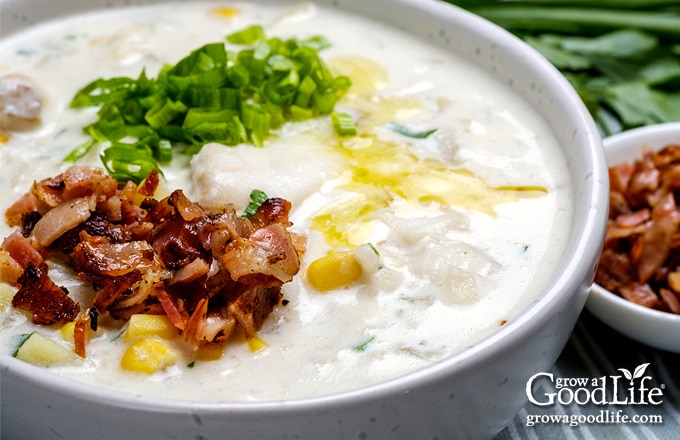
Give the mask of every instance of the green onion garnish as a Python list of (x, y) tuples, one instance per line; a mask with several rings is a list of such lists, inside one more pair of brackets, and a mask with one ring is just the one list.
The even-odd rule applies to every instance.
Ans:
[(431, 129), (423, 130), (417, 129), (413, 127), (407, 126), (394, 121), (387, 124), (387, 128), (404, 136), (416, 139), (424, 139), (428, 137), (432, 134), (438, 130), (436, 129)]
[(332, 122), (333, 126), (337, 134), (341, 136), (351, 136), (356, 135), (357, 132), (354, 121), (351, 116), (345, 113), (338, 113), (334, 112), (331, 114)]
[(244, 211), (243, 216), (247, 218), (254, 216), (259, 208), (268, 198), (265, 192), (255, 189), (250, 194), (250, 201), (245, 210)]
[[(319, 51), (330, 46), (326, 38), (317, 36), (304, 40), (267, 38), (261, 25), (254, 25), (225, 37), (229, 43), (246, 46), (238, 52), (228, 51), (223, 42), (209, 43), (197, 49), (173, 66), (165, 66), (155, 79), (149, 78), (143, 70), (137, 79), (122, 77), (95, 80), (81, 89), (69, 104), (73, 108), (99, 106), (98, 120), (82, 129), (91, 139), (67, 154), (65, 161), (74, 162), (86, 155), (96, 142), (110, 143), (101, 155), (104, 166), (113, 177), (141, 182), (151, 170), (172, 160), (173, 144), (183, 146), (183, 153), (194, 154), (206, 143), (213, 142), (231, 145), (246, 143), (261, 147), (271, 131), (288, 121), (300, 121), (332, 113), (337, 100), (352, 84), (346, 76), (333, 76), (319, 55)], [(351, 132), (349, 121), (338, 123), (343, 132)]]
[(369, 339), (360, 344), (353, 347), (354, 350), (359, 352), (363, 352), (367, 349), (368, 345), (374, 341), (375, 340), (375, 336), (371, 336)]
[(12, 341), (15, 348), (14, 349), (12, 353), (12, 357), (17, 357), (19, 351), (23, 345), (35, 332), (31, 332), (31, 333), (22, 334), (13, 336), (13, 341)]

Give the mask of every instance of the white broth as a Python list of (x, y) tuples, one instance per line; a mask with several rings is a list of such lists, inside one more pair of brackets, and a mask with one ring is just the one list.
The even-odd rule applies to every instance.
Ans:
[[(309, 238), (300, 273), (282, 289), (287, 303), (277, 306), (258, 334), (266, 346), (254, 351), (242, 337), (229, 341), (220, 360), (199, 360), (180, 338), (169, 342), (180, 355), (180, 360), (167, 370), (149, 376), (120, 369), (120, 359), (128, 343), (119, 337), (124, 324), (103, 326), (87, 345), (87, 358), (49, 368), (56, 373), (77, 380), (136, 394), (208, 401), (253, 401), (307, 397), (353, 389), (399, 376), (461, 351), (499, 329), (540, 294), (566, 246), (572, 214), (571, 185), (561, 149), (541, 117), (508, 88), (466, 60), (392, 27), (309, 3), (290, 6), (238, 2), (217, 10), (213, 4), (190, 2), (92, 13), (38, 26), (0, 42), (0, 76), (17, 72), (37, 82), (43, 97), (42, 124), (34, 130), (11, 133), (0, 147), (0, 206), (3, 212), (38, 180), (58, 174), (68, 166), (61, 158), (86, 139), (80, 128), (96, 119), (96, 109), (74, 110), (67, 107), (77, 90), (97, 77), (138, 76), (143, 67), (153, 78), (164, 63), (174, 63), (196, 48), (254, 23), (262, 24), (268, 36), (307, 38), (321, 33), (333, 44), (321, 53), (333, 71), (349, 76), (354, 85), (335, 107), (355, 117), (359, 135), (339, 138), (327, 117), (282, 126), (261, 147), (208, 145), (192, 158), (176, 154), (173, 164), (163, 167), (167, 189), (183, 188), (188, 197), (208, 207), (234, 203), (242, 210), (253, 188), (292, 201), (293, 230)], [(305, 272), (310, 263), (330, 251), (361, 246), (366, 262), (363, 277), (348, 287), (320, 293), (310, 285)], [(15, 336), (37, 330), (67, 347), (58, 327), (37, 327), (24, 314), (6, 305), (0, 312), (0, 350), (11, 355)], [(56, 262), (50, 275), (77, 298), (86, 298), (90, 289)], [(420, 140), (389, 128), (395, 121), (414, 130), (437, 130)], [(100, 166), (97, 150), (78, 163)], [(6, 237), (12, 230), (2, 221), (0, 233)]]

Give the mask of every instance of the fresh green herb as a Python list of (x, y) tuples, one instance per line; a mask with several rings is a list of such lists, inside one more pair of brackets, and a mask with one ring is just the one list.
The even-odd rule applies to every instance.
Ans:
[(261, 190), (255, 189), (250, 194), (250, 201), (244, 211), (243, 216), (249, 218), (255, 215), (258, 209), (269, 197)]
[(31, 333), (22, 334), (18, 335), (13, 338), (13, 344), (15, 348), (13, 352), (12, 353), (12, 357), (17, 357), (19, 351), (24, 344), (35, 332), (31, 332)]
[(126, 330), (126, 328), (123, 328), (120, 332), (115, 335), (111, 340), (111, 342), (115, 342), (119, 340), (124, 334)]
[(186, 367), (190, 369), (194, 368), (195, 364), (195, 361), (191, 361), (193, 362), (188, 363)]
[(341, 136), (354, 136), (357, 132), (355, 124), (353, 118), (348, 114), (344, 113), (340, 113), (332, 112), (331, 117), (333, 126), (337, 134)]
[(377, 256), (380, 256), (380, 253), (376, 247), (373, 243), (367, 242), (366, 244), (370, 247)]
[(288, 121), (307, 119), (332, 113), (337, 100), (352, 84), (346, 76), (333, 76), (318, 52), (330, 45), (324, 37), (313, 37), (308, 40), (267, 38), (261, 26), (252, 26), (225, 37), (231, 44), (246, 45), (241, 51), (228, 51), (223, 42), (209, 43), (197, 49), (173, 66), (165, 66), (155, 79), (147, 77), (145, 70), (135, 79), (127, 77), (100, 78), (83, 87), (74, 97), (70, 104), (72, 108), (99, 106), (98, 120), (82, 129), (92, 139), (76, 148), (64, 159), (73, 162), (81, 158), (97, 143), (105, 143), (102, 160), (107, 170), (113, 177), (141, 182), (152, 169), (172, 160), (173, 145), (181, 145), (185, 154), (196, 154), (205, 143), (214, 142), (230, 145), (248, 143), (261, 147), (271, 131)]
[(387, 124), (387, 128), (404, 136), (416, 139), (424, 139), (428, 137), (437, 131), (437, 129), (429, 129), (423, 130), (412, 127), (407, 126), (397, 122), (392, 121)]
[(375, 336), (371, 336), (369, 339), (362, 343), (358, 345), (353, 347), (354, 350), (360, 352), (364, 352), (367, 348), (367, 346), (375, 340)]
[(680, 121), (680, 6), (676, 0), (448, 0), (498, 24), (514, 33), (540, 52), (559, 69), (572, 84), (587, 107), (604, 135), (639, 126), (671, 121)]
[(65, 162), (74, 163), (86, 155), (96, 143), (95, 138), (89, 138), (83, 143), (75, 148), (63, 159)]
[(529, 245), (524, 245), (523, 248), (523, 252), (527, 252), (529, 247)]

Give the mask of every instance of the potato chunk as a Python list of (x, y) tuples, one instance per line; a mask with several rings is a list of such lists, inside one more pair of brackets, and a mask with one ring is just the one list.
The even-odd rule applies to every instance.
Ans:
[(73, 352), (49, 338), (38, 332), (32, 332), (17, 350), (15, 354), (16, 358), (37, 366), (46, 367), (65, 364), (69, 363), (75, 360), (76, 358)]

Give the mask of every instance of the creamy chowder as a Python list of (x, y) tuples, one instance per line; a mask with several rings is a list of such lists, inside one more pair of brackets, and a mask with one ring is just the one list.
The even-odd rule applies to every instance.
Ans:
[[(67, 106), (77, 90), (97, 77), (138, 76), (143, 67), (150, 76), (207, 42), (222, 41), (226, 35), (254, 23), (262, 24), (269, 36), (305, 38), (322, 33), (333, 45), (321, 53), (331, 69), (352, 79), (353, 86), (335, 107), (356, 120), (357, 136), (337, 136), (328, 117), (286, 124), (266, 140), (264, 147), (207, 145), (192, 158), (176, 154), (173, 163), (163, 167), (166, 190), (178, 188), (206, 207), (233, 203), (243, 210), (253, 188), (292, 201), (293, 230), (309, 239), (299, 275), (283, 287), (285, 301), (276, 308), (257, 335), (265, 345), (256, 347), (237, 337), (225, 345), (220, 359), (201, 359), (179, 339), (169, 342), (181, 357), (173, 366), (151, 376), (121, 370), (120, 359), (128, 344), (120, 336), (125, 323), (104, 323), (87, 345), (87, 358), (49, 367), (55, 374), (136, 394), (211, 401), (253, 401), (307, 397), (357, 388), (404, 374), (468, 348), (510, 321), (541, 292), (566, 246), (572, 202), (571, 185), (561, 150), (539, 115), (509, 89), (466, 60), (390, 26), (310, 3), (292, 5), (245, 3), (216, 4), (187, 2), (93, 13), (41, 25), (0, 42), (0, 75), (19, 73), (38, 83), (43, 100), (41, 124), (34, 129), (9, 133), (0, 148), (0, 204), (3, 212), (37, 180), (56, 175), (68, 166), (61, 159), (85, 139), (80, 128), (94, 121), (97, 109), (73, 110)], [(347, 286), (320, 292), (310, 284), (306, 268), (315, 260), (344, 249), (355, 253), (364, 271), (359, 279)], [(14, 337), (36, 329), (68, 348), (59, 327), (37, 327), (22, 313), (3, 303), (0, 313), (0, 348), (11, 355)], [(59, 262), (52, 262), (52, 278), (83, 302), (91, 291)], [(93, 151), (79, 163), (100, 166), (98, 151)], [(12, 231), (3, 221), (0, 227), (3, 238)]]

